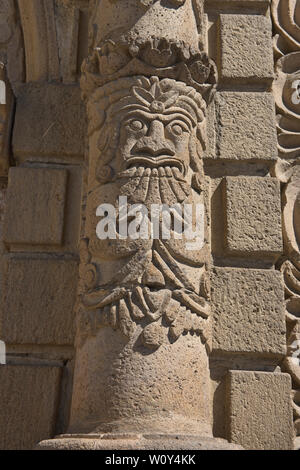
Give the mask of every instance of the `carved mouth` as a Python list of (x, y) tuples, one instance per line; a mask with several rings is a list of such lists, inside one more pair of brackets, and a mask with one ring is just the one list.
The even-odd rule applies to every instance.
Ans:
[(184, 167), (182, 163), (176, 160), (170, 158), (157, 160), (153, 161), (148, 159), (132, 158), (127, 163), (127, 169), (118, 174), (118, 178), (122, 179), (125, 178), (125, 182), (123, 181), (121, 192), (130, 198), (131, 203), (135, 202), (142, 203), (146, 202), (151, 204), (156, 202), (170, 205), (180, 203), (184, 201), (189, 197), (191, 190), (190, 183), (188, 183), (183, 175)]
[(157, 157), (141, 156), (133, 157), (128, 160), (126, 165), (126, 169), (132, 168), (140, 165), (151, 168), (168, 167), (173, 167), (178, 168), (182, 175), (185, 176), (186, 174), (186, 169), (182, 161), (175, 158), (171, 158), (170, 156), (161, 155), (163, 156)]

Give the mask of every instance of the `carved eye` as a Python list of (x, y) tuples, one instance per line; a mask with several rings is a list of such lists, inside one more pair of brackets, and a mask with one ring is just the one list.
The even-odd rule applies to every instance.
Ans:
[(132, 130), (137, 131), (141, 131), (144, 127), (144, 123), (142, 121), (138, 120), (132, 120), (129, 125)]
[(177, 123), (173, 123), (170, 127), (171, 132), (175, 135), (177, 136), (181, 136), (183, 133), (188, 131), (188, 128), (183, 124), (176, 122)]

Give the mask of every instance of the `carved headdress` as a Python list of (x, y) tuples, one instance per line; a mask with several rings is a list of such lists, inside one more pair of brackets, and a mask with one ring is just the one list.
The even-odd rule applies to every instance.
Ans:
[(176, 111), (185, 112), (195, 125), (202, 122), (204, 118), (206, 107), (206, 103), (200, 94), (193, 88), (184, 83), (169, 79), (165, 79), (159, 80), (158, 77), (150, 77), (149, 79), (144, 76), (136, 76), (138, 77), (123, 78), (96, 89), (89, 102), (88, 109), (88, 114), (95, 113), (95, 103), (97, 103), (98, 120), (90, 119), (89, 121), (91, 125), (89, 132), (90, 135), (94, 130), (99, 129), (105, 120), (110, 121), (116, 115), (120, 116), (121, 113), (128, 113), (132, 108), (159, 113), (167, 112), (169, 114)]

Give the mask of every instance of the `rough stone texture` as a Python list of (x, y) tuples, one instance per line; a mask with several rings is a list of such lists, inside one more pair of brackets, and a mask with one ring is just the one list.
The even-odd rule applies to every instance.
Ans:
[(82, 344), (77, 344), (77, 360), (75, 365), (71, 417), (68, 432), (77, 434), (88, 433), (134, 432), (143, 433), (186, 433), (211, 437), (211, 404), (208, 359), (205, 347), (196, 335), (182, 336), (172, 344), (165, 344), (150, 353), (148, 348), (141, 345), (142, 329), (140, 325), (130, 341), (119, 331), (108, 328), (102, 328)]
[(7, 366), (0, 366), (0, 394), (3, 405), (0, 408), (0, 449), (7, 450), (23, 449), (27, 450), (32, 449), (40, 440), (53, 437), (55, 430), (55, 423), (58, 405), (60, 385), (61, 367), (45, 366), (5, 365)]
[(226, 6), (229, 4), (229, 6), (235, 5), (236, 6), (252, 6), (250, 7), (257, 5), (269, 5), (272, 0), (207, 0), (207, 5), (214, 4), (222, 4)]
[[(98, 43), (104, 38), (111, 37), (114, 39), (122, 34), (126, 34), (130, 37), (134, 37), (138, 36), (143, 42), (147, 41), (152, 36), (158, 38), (164, 38), (167, 42), (179, 40), (197, 48), (198, 44), (197, 18), (195, 16), (194, 6), (190, 0), (177, 0), (166, 3), (146, 0), (139, 1), (133, 0), (127, 0), (126, 5), (122, 4), (118, 1), (114, 2), (107, 0), (103, 0), (101, 6), (94, 9), (94, 22), (102, 26), (94, 31), (96, 42)], [(200, 9), (204, 1), (200, 0), (199, 5)]]
[[(299, 366), (297, 361), (299, 334), (299, 200), (298, 162), (299, 149), (298, 96), (294, 81), (299, 78), (297, 14), (294, 0), (272, 0), (272, 12), (276, 22), (275, 54), (283, 56), (276, 71), (275, 95), (279, 116), (275, 123), (275, 108), (270, 90), (272, 77), (270, 13), (267, 0), (40, 0), (0, 0), (0, 60), (7, 64), (7, 76), (16, 97), (16, 120), (8, 120), (13, 107), (1, 104), (3, 136), (14, 124), (11, 160), (9, 137), (2, 148), (1, 206), (5, 204), (7, 166), (13, 162), (17, 168), (9, 183), (4, 245), (0, 235), (1, 324), (0, 337), (8, 342), (9, 364), (22, 354), (23, 372), (10, 380), (11, 365), (0, 380), (5, 402), (3, 430), (10, 426), (31, 442), (62, 433), (70, 433), (42, 444), (39, 448), (134, 449), (208, 449), (233, 448), (228, 443), (212, 438), (212, 434), (225, 438), (225, 379), (228, 370), (277, 370), (280, 365), (292, 375), (295, 429), (299, 434)], [(180, 240), (100, 240), (96, 236), (99, 218), (95, 211), (101, 202), (116, 202), (121, 194), (128, 197), (130, 203), (201, 203), (204, 226), (199, 250), (190, 252)], [(288, 388), (271, 381), (266, 394), (273, 402), (266, 405), (273, 428), (256, 429), (261, 413), (255, 393), (262, 395), (260, 385), (249, 388), (254, 400), (247, 421), (232, 412), (228, 429), (237, 429), (249, 448), (268, 448), (271, 438), (276, 448), (288, 447), (292, 418), (289, 410), (282, 419), (281, 415), (291, 404)], [(43, 357), (43, 371), (66, 362), (57, 419), (48, 393), (56, 394), (58, 378), (52, 388), (28, 364), (39, 363)], [(280, 276), (273, 264), (281, 253), (279, 187), (269, 175), (280, 175), (283, 191), (285, 257)], [(70, 400), (73, 372), (74, 306), (77, 284), (77, 254), (79, 231), (81, 238), (79, 290), (77, 309), (76, 361), (72, 405)], [(211, 347), (211, 307), (208, 268), (211, 260), (218, 266), (232, 266), (213, 269), (214, 354), (209, 358)], [(209, 107), (211, 119), (206, 122), (206, 107), (217, 80), (216, 68), (210, 57), (216, 59), (221, 73), (220, 91)], [(28, 445), (9, 431), (3, 438), (7, 448), (21, 448)], [(35, 437), (36, 423), (43, 416), (49, 433)], [(277, 156), (276, 123), (280, 156), (288, 156), (280, 171), (273, 164)], [(87, 105), (89, 130), (85, 126), (85, 111), (78, 84), (83, 57), (81, 88)], [(231, 397), (232, 409), (238, 409), (249, 389)], [(283, 278), (285, 282), (288, 328), (285, 336)], [(23, 401), (32, 414), (27, 418), (21, 411)], [(210, 213), (209, 187), (213, 193)], [(208, 148), (203, 166), (205, 140)], [(85, 191), (81, 202), (81, 182)]]
[(205, 437), (200, 435), (199, 436), (184, 434), (146, 434), (144, 435), (127, 433), (127, 434), (96, 435), (91, 437), (69, 435), (65, 435), (55, 439), (42, 442), (37, 446), (37, 450), (132, 450), (235, 450), (244, 450), (241, 446), (229, 443), (223, 439)]
[(83, 157), (84, 153), (85, 131), (85, 118), (84, 107), (80, 95), (80, 88), (76, 85), (36, 84), (27, 84), (22, 88), (18, 97), (13, 138), (13, 149), (15, 157), (21, 159), (25, 157), (28, 159), (35, 157), (50, 158), (58, 160), (63, 157)]
[[(135, 76), (116, 80), (94, 90), (89, 97), (89, 174), (85, 230), (86, 238), (81, 245), (80, 285), (82, 289), (78, 314), (77, 348), (70, 428), (74, 432), (95, 432), (95, 428), (107, 431), (112, 429), (166, 432), (189, 430), (193, 433), (211, 435), (210, 386), (207, 351), (210, 343), (210, 311), (206, 286), (207, 276), (205, 262), (208, 258), (209, 244), (203, 192), (205, 184), (202, 168), (202, 150), (199, 136), (203, 130), (206, 104), (201, 94), (185, 83), (167, 78)], [(107, 203), (118, 207), (119, 196), (127, 197), (128, 205), (141, 204), (150, 212), (153, 204), (183, 205), (188, 204), (195, 208), (197, 204), (202, 207), (202, 237), (190, 251), (186, 237), (174, 238), (174, 230), (168, 239), (162, 237), (161, 232), (155, 240), (150, 237), (113, 236), (109, 239), (99, 234), (101, 225), (99, 204)], [(197, 160), (193, 161), (192, 149), (198, 149)], [(82, 81), (90, 79), (88, 70)], [(207, 60), (203, 59), (203, 67), (207, 67)], [(104, 14), (102, 2), (99, 7)]]
[(221, 78), (228, 79), (245, 78), (250, 79), (272, 79), (274, 72), (271, 27), (270, 19), (259, 15), (241, 15), (221, 14), (219, 25), (220, 43), (219, 54)]
[(19, 15), (22, 26), (25, 54), (26, 82), (51, 81), (56, 80), (65, 83), (70, 83), (78, 81), (82, 59), (87, 55), (87, 44), (88, 40), (86, 32), (87, 10), (89, 4), (89, 0), (57, 0), (48, 2), (38, 1), (29, 2), (25, 0), (20, 0), (18, 3)]
[(50, 258), (39, 259), (8, 256), (6, 261), (7, 265), (7, 271), (5, 275), (5, 285), (3, 292), (1, 318), (1, 337), (6, 343), (17, 344), (41, 344), (72, 345), (74, 340), (74, 316), (73, 309), (76, 296), (78, 273), (77, 262)]
[[(7, 77), (7, 71), (5, 66), (1, 62), (0, 67), (0, 81), (1, 85), (0, 100), (0, 175), (6, 177), (9, 169), (11, 153), (11, 146), (10, 144), (12, 129), (14, 114), (15, 99), (12, 91), (10, 83)], [(0, 47), (0, 57), (1, 55), (1, 45)]]
[(252, 6), (257, 4), (260, 5), (268, 5), (270, 4), (272, 0), (206, 0), (208, 5), (213, 4), (224, 4), (225, 6), (229, 4), (229, 6), (233, 5), (238, 6)]
[(7, 202), (4, 225), (4, 241), (9, 244), (53, 245), (61, 245), (63, 241), (64, 217), (67, 181), (67, 170), (32, 168), (11, 168), (9, 175), (9, 184), (7, 196)]
[(289, 450), (293, 449), (293, 442), (292, 409), (290, 396), (291, 392), (291, 377), (287, 374), (259, 372), (230, 371), (228, 377), (228, 415), (229, 433), (228, 437), (231, 442), (240, 443), (245, 449), (256, 450)]
[(215, 105), (216, 109), (216, 153), (215, 157), (228, 160), (272, 160), (276, 159), (277, 155), (274, 99), (270, 93), (244, 92), (221, 92), (216, 95)]
[(214, 321), (213, 336), (213, 350), (221, 352), (232, 352), (281, 355), (286, 353), (284, 302), (284, 293), (281, 273), (274, 271), (247, 269), (225, 268), (214, 268), (212, 276), (212, 305)]
[(283, 250), (282, 238), (280, 184), (275, 178), (243, 177), (227, 177), (224, 182), (225, 220), (226, 227), (225, 242), (226, 251), (231, 254), (240, 254), (248, 256), (254, 254), (261, 256), (263, 254), (270, 254), (279, 255)]
[(274, 49), (276, 61), (276, 79), (273, 84), (273, 89), (277, 110), (277, 124), (279, 159), (276, 165), (276, 175), (282, 185), (282, 198), (284, 253), (283, 263), (280, 268), (284, 276), (287, 314), (287, 356), (284, 362), (284, 370), (291, 374), (293, 391), (292, 395), (294, 416), (295, 442), (295, 449), (300, 449), (300, 318), (300, 183), (300, 110), (299, 106), (300, 100), (299, 89), (300, 50), (299, 3), (291, 0), (272, 0), (271, 10), (275, 34), (274, 39)]

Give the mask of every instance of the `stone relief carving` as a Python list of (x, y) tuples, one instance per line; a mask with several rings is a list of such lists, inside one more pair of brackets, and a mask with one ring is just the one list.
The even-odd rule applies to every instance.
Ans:
[(283, 205), (283, 218), (285, 249), (285, 259), (281, 266), (286, 288), (286, 308), (288, 348), (288, 354), (285, 360), (285, 367), (292, 377), (294, 389), (293, 393), (296, 436), (300, 435), (300, 302), (300, 130), (300, 2), (292, 0), (273, 0), (272, 7), (272, 12), (274, 24), (277, 33), (274, 38), (274, 46), (276, 61), (276, 79), (274, 83), (274, 93), (276, 102), (279, 158), (276, 169), (277, 175), (283, 185), (282, 201)]
[(284, 183), (283, 198), (283, 220), (286, 259), (281, 266), (285, 282), (286, 300), (287, 338), (288, 345), (287, 356), (285, 360), (285, 366), (287, 370), (291, 375), (293, 383), (293, 404), (296, 435), (300, 436), (300, 248), (300, 154), (297, 161), (292, 163), (290, 168), (284, 173), (280, 173), (281, 179)]
[[(211, 342), (208, 267), (210, 260), (208, 205), (208, 185), (203, 173), (202, 158), (206, 134), (206, 108), (216, 82), (215, 67), (201, 47), (202, 18), (199, 14), (203, 5), (202, 0), (178, 2), (158, 0), (154, 2), (95, 0), (90, 4), (89, 55), (82, 68), (81, 87), (87, 108), (89, 151), (84, 237), (81, 244), (80, 282), (77, 309), (76, 360), (70, 426), (70, 433), (130, 431), (170, 433), (170, 429), (178, 431), (187, 428), (197, 434), (204, 432), (211, 436), (211, 405), (208, 354)], [(191, 228), (195, 229), (200, 218), (202, 223), (202, 234), (199, 244), (190, 251), (188, 233), (179, 234), (187, 205), (193, 213)], [(111, 209), (115, 216), (113, 230), (108, 237), (98, 235)], [(154, 212), (157, 222), (154, 229), (152, 208), (172, 207), (172, 213)], [(169, 218), (169, 236), (165, 236), (165, 217)], [(196, 401), (192, 399), (193, 392), (199, 397)], [(135, 236), (126, 233), (132, 228)]]
[[(163, 78), (173, 78), (193, 86), (203, 92), (205, 83), (216, 83), (215, 70), (210, 64), (207, 56), (203, 51), (203, 39), (202, 35), (204, 18), (203, 9), (203, 0), (167, 0), (143, 1), (129, 0), (126, 5), (127, 15), (123, 14), (124, 7), (123, 3), (117, 0), (104, 0), (100, 5), (98, 0), (93, 0), (90, 6), (91, 11), (89, 56), (83, 68), (82, 85), (86, 93), (90, 93), (93, 88), (121, 77), (137, 75), (156, 76)], [(189, 24), (190, 28), (182, 28), (183, 23)]]
[(187, 45), (182, 41), (168, 41), (164, 39), (153, 37), (146, 41), (138, 39), (130, 44), (127, 40), (114, 41), (110, 39), (103, 41), (100, 45), (96, 47), (94, 53), (85, 64), (84, 69), (84, 75), (82, 81), (85, 90), (90, 91), (96, 86), (101, 86), (105, 83), (115, 80), (116, 78), (142, 74), (171, 78), (182, 81), (194, 87), (200, 92), (204, 93), (206, 89), (211, 89), (206, 83), (216, 83), (215, 69), (211, 65), (209, 60), (207, 54)]
[[(216, 69), (206, 54), (183, 40), (181, 25), (176, 26), (180, 32), (177, 39), (141, 35), (124, 28), (124, 33), (117, 28), (118, 40), (111, 39), (115, 34), (106, 35), (94, 25), (93, 46), (89, 57), (84, 64), (81, 85), (87, 102), (90, 146), (89, 191), (87, 206), (86, 238), (82, 245), (82, 258), (81, 323), (97, 331), (95, 325), (109, 325), (120, 330), (130, 338), (137, 323), (143, 325), (142, 340), (145, 346), (155, 349), (165, 342), (174, 341), (183, 333), (192, 332), (201, 336), (204, 342), (209, 343), (209, 320), (208, 290), (206, 278), (207, 242), (198, 252), (185, 249), (186, 240), (162, 240), (122, 240), (118, 233), (116, 240), (98, 240), (95, 229), (99, 220), (96, 216), (97, 206), (104, 201), (117, 207), (118, 197), (126, 197), (128, 205), (143, 204), (150, 211), (151, 204), (181, 205), (203, 203), (204, 179), (201, 160), (205, 137), (205, 121), (206, 101), (216, 81)], [(186, 3), (181, 1), (166, 6), (161, 2), (142, 2), (150, 16), (155, 13), (155, 4), (169, 16), (170, 11), (167, 7), (179, 7)], [(94, 22), (100, 12), (106, 11), (94, 1)], [(184, 11), (189, 14), (193, 6), (190, 0)], [(106, 268), (111, 262), (116, 266), (116, 273)], [(135, 14), (139, 6), (129, 4)], [(115, 6), (120, 2), (108, 0)], [(96, 151), (91, 150), (96, 142)], [(197, 39), (198, 30), (195, 24)], [(114, 14), (118, 14), (117, 6)]]
[(0, 0), (0, 61), (6, 65), (6, 74), (13, 87), (17, 83), (22, 81), (23, 77), (23, 63), (24, 57), (22, 34), (18, 17), (18, 10), (15, 2), (11, 0)]
[(14, 109), (14, 96), (12, 88), (14, 88), (16, 84), (22, 80), (23, 74), (23, 51), (21, 35), (21, 31), (19, 26), (17, 9), (14, 1), (8, 0), (1, 0), (0, 3), (0, 175), (6, 178), (9, 166), (10, 142)]
[[(142, 340), (146, 346), (156, 348), (165, 341), (174, 341), (185, 332), (193, 332), (202, 336), (204, 341), (208, 341), (208, 327), (209, 307), (207, 302), (208, 292), (205, 279), (205, 264), (207, 260), (207, 245), (196, 251), (186, 250), (187, 239), (177, 240), (173, 237), (168, 240), (124, 240), (118, 235), (116, 240), (98, 240), (95, 229), (97, 225), (96, 210), (100, 200), (116, 205), (120, 196), (126, 197), (129, 205), (142, 203), (150, 212), (152, 204), (181, 205), (203, 203), (204, 178), (201, 162), (201, 155), (204, 136), (205, 103), (200, 94), (186, 84), (169, 79), (149, 78), (141, 76), (116, 81), (96, 90), (89, 102), (89, 115), (94, 117), (90, 122), (90, 139), (94, 132), (99, 132), (98, 149), (101, 153), (94, 168), (95, 179), (89, 179), (93, 189), (89, 192), (87, 214), (88, 252), (84, 254), (83, 278), (87, 279), (88, 292), (82, 294), (82, 304), (96, 322), (120, 328), (124, 334), (130, 336), (136, 323), (143, 323)], [(105, 273), (105, 264), (107, 258), (121, 262), (117, 273)]]
[(277, 34), (274, 37), (274, 47), (276, 56), (282, 56), (291, 52), (297, 52), (299, 49), (299, 22), (300, 8), (298, 0), (272, 0), (272, 13), (274, 25)]

